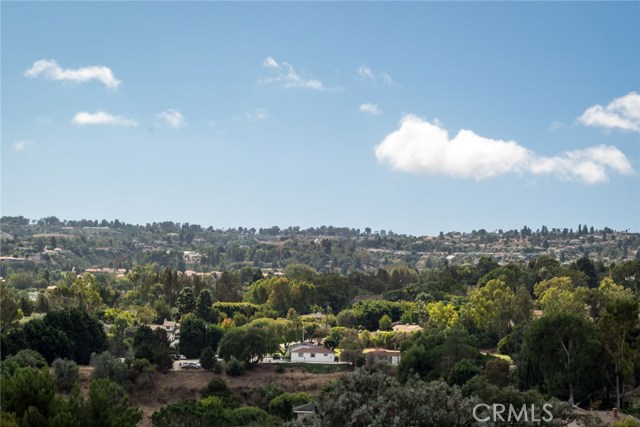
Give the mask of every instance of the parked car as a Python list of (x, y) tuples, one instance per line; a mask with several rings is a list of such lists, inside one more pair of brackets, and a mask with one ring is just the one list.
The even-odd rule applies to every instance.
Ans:
[(281, 358), (282, 357), (278, 354), (273, 354), (272, 357), (273, 360), (280, 360)]
[(201, 369), (201, 367), (200, 363), (194, 362), (186, 362), (181, 364), (181, 368), (185, 370), (197, 369)]

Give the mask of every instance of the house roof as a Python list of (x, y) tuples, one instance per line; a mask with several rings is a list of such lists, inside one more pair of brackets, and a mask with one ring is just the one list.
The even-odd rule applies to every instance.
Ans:
[(294, 413), (314, 413), (315, 411), (315, 403), (309, 403), (305, 404), (293, 407), (292, 409)]
[(383, 349), (379, 348), (371, 348), (369, 349), (365, 349), (364, 348), (363, 353), (367, 355), (381, 356), (385, 356), (389, 357), (394, 356), (400, 356), (401, 352), (400, 351)]
[(307, 347), (294, 350), (294, 352), (299, 353), (319, 353), (330, 354), (334, 354), (334, 351), (327, 349), (323, 347), (313, 346), (315, 347)]

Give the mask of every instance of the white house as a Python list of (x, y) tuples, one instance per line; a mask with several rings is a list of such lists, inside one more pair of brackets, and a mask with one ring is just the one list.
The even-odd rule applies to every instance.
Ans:
[(334, 351), (318, 346), (299, 346), (291, 350), (291, 362), (314, 363), (335, 363), (335, 355)]

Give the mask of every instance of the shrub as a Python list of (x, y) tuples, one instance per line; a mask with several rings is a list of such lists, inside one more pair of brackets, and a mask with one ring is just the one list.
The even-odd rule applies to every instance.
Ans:
[(226, 364), (225, 369), (225, 373), (230, 376), (239, 376), (244, 374), (244, 369), (242, 365), (237, 359), (233, 358), (228, 362)]
[(275, 372), (278, 373), (284, 373), (285, 371), (285, 369), (283, 365), (282, 364), (278, 364), (275, 369)]
[(57, 387), (60, 392), (70, 392), (75, 384), (79, 382), (79, 370), (78, 366), (74, 361), (70, 361), (67, 359), (56, 358), (52, 364), (56, 377)]
[(208, 370), (212, 370), (216, 364), (217, 361), (215, 355), (214, 351), (209, 347), (205, 347), (200, 356), (199, 360), (201, 365), (203, 369)]
[(311, 397), (304, 393), (284, 393), (271, 400), (269, 404), (269, 413), (285, 420), (289, 420), (293, 418), (293, 407), (307, 403), (311, 401)]

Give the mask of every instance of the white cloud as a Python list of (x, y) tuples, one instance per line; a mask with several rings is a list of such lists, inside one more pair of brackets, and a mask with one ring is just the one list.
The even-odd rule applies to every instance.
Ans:
[(184, 117), (180, 111), (173, 109), (168, 109), (158, 114), (157, 113), (157, 117), (161, 122), (163, 124), (175, 128), (179, 128), (183, 127), (187, 125), (186, 121)]
[(595, 105), (587, 109), (577, 120), (581, 123), (588, 126), (598, 126), (606, 128), (616, 128), (627, 131), (640, 132), (640, 95), (636, 92), (630, 92), (629, 94), (615, 99), (605, 107), (601, 105)]
[(33, 144), (29, 141), (23, 140), (19, 141), (18, 141), (13, 144), (13, 147), (15, 151), (23, 151), (29, 146)]
[(267, 68), (279, 68), (279, 64), (277, 62), (273, 57), (269, 56), (263, 62), (263, 66)]
[(267, 119), (268, 117), (268, 111), (264, 108), (256, 108), (254, 111), (246, 114), (246, 118), (250, 121), (262, 121)]
[(124, 126), (135, 127), (139, 124), (135, 120), (119, 116), (112, 115), (103, 111), (97, 111), (96, 113), (82, 112), (77, 113), (72, 120), (72, 124), (79, 125), (103, 125)]
[(91, 66), (74, 69), (62, 69), (55, 60), (43, 60), (35, 61), (32, 67), (25, 71), (25, 75), (30, 78), (34, 78), (42, 74), (50, 80), (64, 81), (68, 81), (76, 83), (83, 83), (92, 80), (97, 80), (101, 82), (109, 88), (114, 89), (118, 87), (121, 83), (115, 76), (110, 68), (103, 66)]
[(390, 75), (383, 71), (379, 72), (376, 72), (366, 65), (362, 65), (357, 69), (358, 74), (362, 79), (367, 80), (376, 85), (383, 86), (390, 86), (401, 87)]
[(263, 67), (274, 70), (274, 76), (261, 79), (260, 82), (266, 84), (277, 83), (281, 84), (286, 88), (303, 88), (315, 90), (330, 90), (319, 80), (310, 77), (306, 77), (300, 73), (290, 64), (286, 62), (278, 63), (273, 57), (269, 56), (262, 63)]
[(373, 115), (378, 115), (382, 114), (382, 112), (379, 108), (377, 104), (369, 103), (364, 103), (359, 106), (359, 110), (362, 112), (367, 113)]
[(407, 115), (401, 120), (399, 129), (387, 135), (381, 143), (375, 147), (375, 154), (379, 162), (389, 165), (392, 169), (405, 172), (452, 176), (479, 180), (511, 173), (541, 175), (552, 175), (563, 180), (573, 180), (593, 184), (607, 181), (611, 171), (623, 174), (635, 173), (626, 156), (615, 147), (602, 145), (585, 149), (565, 152), (553, 157), (540, 156), (514, 141), (505, 141), (482, 137), (469, 130), (461, 130), (455, 137), (450, 138), (447, 131), (437, 123), (430, 123), (414, 115)]

